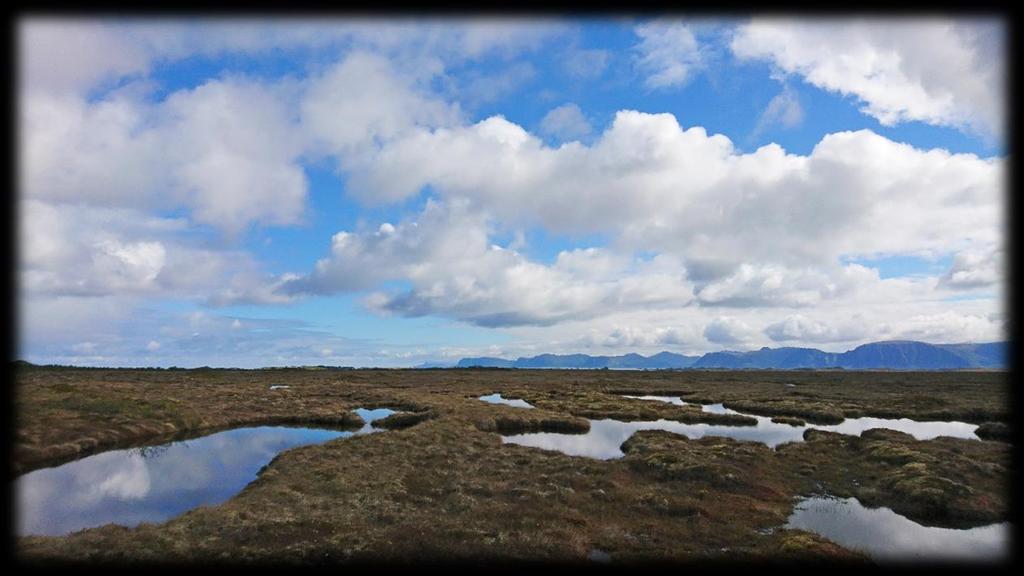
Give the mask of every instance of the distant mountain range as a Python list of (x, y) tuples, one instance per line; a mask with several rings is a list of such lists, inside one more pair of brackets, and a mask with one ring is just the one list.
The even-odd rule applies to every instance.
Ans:
[(726, 351), (708, 353), (701, 356), (687, 356), (664, 351), (649, 357), (636, 354), (629, 354), (618, 356), (592, 356), (584, 354), (557, 355), (547, 354), (510, 360), (490, 357), (462, 358), (455, 367), (527, 368), (630, 369), (849, 369), (937, 370), (981, 368), (1003, 369), (1007, 368), (1007, 342), (944, 344), (931, 344), (915, 341), (884, 341), (865, 344), (843, 353), (831, 353), (812, 348), (764, 348), (750, 352)]

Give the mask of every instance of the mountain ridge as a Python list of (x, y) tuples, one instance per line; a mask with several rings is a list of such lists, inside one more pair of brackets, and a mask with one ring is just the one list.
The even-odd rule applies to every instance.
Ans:
[(825, 352), (815, 348), (788, 347), (774, 348), (765, 347), (752, 351), (717, 351), (698, 356), (688, 356), (665, 351), (647, 357), (634, 353), (617, 356), (592, 356), (585, 354), (544, 354), (512, 360), (492, 357), (470, 357), (459, 360), (455, 367), (615, 369), (855, 369), (931, 370), (966, 369), (976, 368), (1007, 369), (1008, 351), (1006, 341), (978, 343), (933, 344), (910, 340), (890, 340), (867, 343), (841, 353)]

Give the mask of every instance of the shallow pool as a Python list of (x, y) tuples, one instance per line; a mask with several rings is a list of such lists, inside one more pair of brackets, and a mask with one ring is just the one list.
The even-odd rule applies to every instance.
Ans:
[(494, 404), (502, 404), (522, 408), (534, 408), (534, 406), (521, 399), (504, 399), (500, 393), (489, 394), (478, 398), (483, 401)]
[[(905, 419), (891, 419), (867, 417), (846, 419), (841, 423), (833, 425), (806, 424), (797, 426), (772, 422), (770, 417), (743, 413), (724, 407), (721, 403), (702, 405), (701, 410), (708, 413), (744, 415), (757, 420), (756, 426), (741, 426), (703, 423), (690, 424), (668, 420), (626, 422), (612, 419), (590, 420), (590, 430), (583, 434), (544, 432), (502, 436), (503, 442), (558, 451), (571, 455), (603, 459), (610, 459), (624, 456), (619, 446), (639, 430), (663, 430), (683, 435), (693, 440), (707, 436), (727, 437), (742, 441), (760, 442), (772, 448), (788, 442), (802, 442), (804, 431), (811, 428), (856, 436), (871, 428), (885, 428), (907, 432), (920, 441), (942, 436), (979, 440), (975, 432), (977, 425), (960, 422), (922, 422)], [(668, 396), (625, 396), (641, 400), (667, 402), (677, 405), (688, 405), (681, 398)]]
[(1006, 522), (968, 529), (954, 529), (923, 526), (887, 508), (867, 508), (854, 498), (809, 497), (800, 501), (786, 524), (786, 528), (796, 528), (819, 534), (847, 548), (862, 551), (881, 563), (890, 562), (932, 561), (997, 562), (1007, 560), (1010, 550), (1010, 523)]
[(358, 410), (366, 424), (356, 431), (276, 426), (245, 427), (224, 431), (193, 439), (140, 448), (107, 451), (54, 467), (37, 470), (18, 477), (14, 482), (16, 513), (16, 530), (18, 535), (59, 535), (110, 523), (131, 527), (143, 522), (162, 522), (199, 506), (220, 504), (236, 494), (256, 478), (258, 472), (278, 454), (291, 448), (325, 442), (332, 439), (375, 432), (371, 422), (394, 413), (391, 409)]

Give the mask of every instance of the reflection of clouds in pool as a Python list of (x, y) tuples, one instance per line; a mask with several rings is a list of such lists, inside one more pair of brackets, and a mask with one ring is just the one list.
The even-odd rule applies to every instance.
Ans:
[(366, 424), (361, 431), (366, 431), (371, 423), (377, 420), (380, 420), (397, 412), (387, 408), (368, 409), (358, 408), (360, 409), (353, 410), (363, 419)]
[(680, 398), (680, 397), (649, 395), (636, 396), (630, 395), (622, 395), (626, 398), (645, 400), (658, 401), (683, 406), (689, 404)]
[[(978, 425), (955, 421), (917, 421), (906, 418), (893, 419), (870, 417), (847, 418), (839, 424), (829, 425), (808, 424), (800, 426), (771, 422), (770, 417), (742, 413), (725, 407), (722, 403), (701, 405), (702, 411), (717, 414), (735, 414), (753, 417), (758, 420), (757, 430), (761, 432), (764, 438), (776, 438), (782, 440), (774, 443), (766, 442), (771, 446), (788, 441), (801, 441), (804, 429), (811, 428), (851, 435), (858, 435), (871, 428), (882, 428), (900, 431), (910, 434), (918, 440), (926, 440), (941, 436), (971, 439), (980, 439), (975, 433)], [(627, 398), (662, 401), (678, 405), (688, 405), (681, 397), (661, 396), (627, 396)], [(747, 434), (740, 431), (739, 435), (721, 434), (740, 439)], [(793, 430), (799, 431), (798, 435), (791, 434)]]
[(534, 406), (521, 399), (504, 399), (500, 393), (495, 393), (489, 395), (481, 396), (477, 399), (494, 404), (502, 404), (520, 408), (534, 408)]
[(944, 560), (999, 561), (1007, 557), (1010, 524), (1006, 522), (963, 530), (923, 526), (886, 508), (865, 508), (854, 498), (843, 499), (814, 497), (805, 499), (797, 505), (786, 526), (801, 529), (819, 534), (847, 548), (861, 550), (881, 561), (914, 560)]
[(589, 431), (585, 434), (531, 433), (502, 437), (503, 442), (560, 451), (567, 454), (602, 459), (616, 458), (622, 455), (619, 446), (639, 428), (631, 423), (624, 423), (611, 420), (593, 420)]
[(773, 447), (782, 443), (801, 439), (802, 429), (790, 427), (765, 426), (761, 423), (757, 426), (734, 426), (712, 425), (704, 423), (690, 424), (666, 420), (634, 422), (624, 422), (608, 419), (606, 420), (590, 420), (591, 428), (586, 434), (542, 433), (530, 433), (503, 437), (503, 442), (560, 451), (567, 454), (602, 459), (618, 458), (623, 455), (619, 447), (634, 433), (641, 430), (663, 430), (683, 435), (691, 439), (698, 439), (707, 436), (722, 436), (742, 440), (761, 442)]
[[(706, 436), (727, 437), (735, 440), (760, 442), (772, 448), (788, 442), (802, 442), (804, 430), (812, 428), (857, 436), (870, 428), (886, 428), (906, 432), (923, 441), (939, 436), (950, 436), (969, 439), (978, 439), (974, 432), (978, 425), (957, 422), (919, 422), (907, 419), (890, 419), (867, 417), (847, 419), (836, 425), (823, 425), (809, 424), (798, 426), (772, 422), (770, 417), (747, 414), (724, 407), (721, 403), (702, 405), (702, 411), (714, 414), (729, 414), (749, 416), (757, 421), (756, 426), (735, 426), (703, 423), (689, 424), (668, 420), (625, 422), (614, 420), (590, 420), (591, 428), (586, 434), (574, 434), (546, 432), (503, 436), (503, 442), (558, 451), (571, 455), (603, 459), (617, 458), (623, 455), (619, 447), (635, 432), (641, 430), (663, 430), (683, 435), (691, 439), (698, 439)], [(680, 397), (660, 396), (625, 396), (641, 400), (668, 402), (678, 405), (688, 405)]]
[(868, 417), (846, 419), (840, 424), (828, 426), (815, 425), (811, 426), (818, 429), (853, 435), (860, 435), (863, 431), (874, 428), (885, 428), (905, 432), (912, 435), (919, 440), (926, 440), (942, 436), (950, 436), (959, 438), (978, 439), (975, 431), (978, 425), (954, 421), (949, 422), (933, 421), (916, 421), (905, 418), (897, 419), (889, 419)]
[(146, 496), (150, 489), (150, 475), (144, 459), (140, 456), (133, 454), (122, 460), (122, 464), (113, 471), (99, 484), (98, 489), (101, 498), (106, 497), (128, 500), (137, 500)]
[(15, 482), (19, 534), (62, 534), (83, 528), (110, 523), (133, 526), (139, 523), (164, 521), (196, 506), (220, 503), (229, 498), (254, 479), (259, 469), (279, 453), (290, 448), (353, 435), (353, 432), (265, 426), (230, 430), (191, 440), (163, 445), (145, 458), (138, 449), (112, 451), (94, 455), (56, 467), (34, 471), (18, 478)]

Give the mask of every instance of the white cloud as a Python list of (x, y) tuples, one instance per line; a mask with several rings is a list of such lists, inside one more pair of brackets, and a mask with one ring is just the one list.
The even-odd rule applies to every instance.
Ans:
[(645, 86), (649, 89), (660, 89), (680, 87), (686, 83), (693, 72), (702, 66), (701, 52), (696, 38), (688, 25), (678, 21), (663, 20), (650, 22), (636, 26), (633, 31), (642, 39), (634, 48), (639, 53), (637, 59), (638, 67), (646, 73)]
[(536, 49), (567, 31), (566, 24), (556, 21), (475, 18), (457, 19), (389, 19), (331, 18), (272, 20), (239, 18), (132, 20), (118, 19), (29, 17), (21, 20), (18, 26), (23, 86), (31, 90), (81, 93), (103, 83), (126, 77), (144, 77), (156, 62), (170, 62), (197, 55), (210, 56), (233, 54), (256, 56), (275, 51), (306, 49), (325, 51), (348, 49), (377, 51), (402, 59), (430, 53), (454, 63), (495, 55), (506, 58)]
[(755, 336), (755, 330), (748, 325), (742, 320), (738, 318), (726, 316), (716, 318), (707, 324), (703, 333), (705, 338), (710, 342), (722, 345), (728, 345), (743, 344), (752, 340)]
[(193, 90), (178, 92), (170, 96), (162, 106), (161, 115), (167, 127), (161, 143), (165, 156), (176, 165), (171, 175), (175, 189), (187, 198), (197, 222), (213, 225), (237, 234), (250, 222), (279, 225), (299, 223), (304, 207), (307, 184), (305, 174), (298, 162), (303, 146), (285, 95), (281, 88), (244, 80), (227, 79), (209, 82)]
[(568, 103), (550, 110), (542, 119), (540, 125), (540, 132), (555, 137), (561, 140), (578, 140), (591, 134), (592, 128), (579, 106), (573, 103)]
[(965, 250), (956, 254), (949, 270), (941, 278), (942, 285), (954, 289), (966, 289), (987, 288), (1000, 283), (1004, 280), (1004, 252), (999, 246), (991, 246)]
[(93, 260), (97, 273), (107, 279), (112, 289), (117, 290), (124, 287), (151, 286), (164, 267), (166, 256), (166, 251), (160, 242), (145, 242), (123, 243), (116, 240), (107, 239), (94, 245)]
[(1004, 328), (1001, 323), (986, 315), (961, 314), (954, 311), (939, 312), (941, 313), (916, 315), (903, 320), (895, 331), (898, 338), (925, 341), (937, 343), (980, 342), (1005, 339), (1007, 335), (1002, 333)]
[(834, 279), (823, 270), (813, 269), (799, 269), (795, 270), (773, 265), (758, 265), (743, 263), (730, 276), (705, 284), (696, 294), (701, 303), (732, 306), (762, 306), (766, 305), (799, 306), (813, 306), (841, 291), (843, 287), (837, 285)]
[(215, 304), (246, 302), (284, 302), (287, 297), (273, 291), (281, 279), (269, 277), (259, 272), (259, 265), (251, 254), (238, 250), (205, 247), (190, 235), (194, 231), (181, 219), (153, 217), (134, 209), (93, 207), (73, 204), (54, 204), (32, 199), (23, 199), (19, 204), (20, 261), (19, 276), (21, 293), (38, 297), (86, 296), (96, 298), (111, 296), (179, 297), (211, 301)]
[(444, 205), (430, 201), (419, 219), (360, 233), (340, 232), (333, 237), (330, 257), (320, 260), (310, 275), (283, 284), (281, 290), (289, 294), (328, 293), (366, 289), (388, 280), (406, 280), (412, 287), (405, 292), (372, 292), (364, 303), (377, 312), (414, 316), (434, 314), (452, 317), (481, 326), (548, 325), (569, 319), (607, 314), (609, 310), (687, 305), (692, 299), (692, 287), (685, 279), (683, 266), (666, 256), (647, 261), (636, 261), (597, 249), (580, 249), (561, 252), (553, 265), (548, 266), (530, 261), (517, 251), (488, 243), (491, 231), (484, 214), (471, 211), (465, 201)]
[(389, 140), (417, 126), (434, 127), (448, 126), (460, 119), (461, 113), (458, 105), (451, 105), (434, 96), (410, 74), (402, 74), (386, 57), (364, 52), (353, 52), (321, 74), (310, 79), (301, 102), (302, 123), (313, 141), (312, 146), (337, 155), (344, 163), (381, 143)]
[(192, 90), (178, 91), (156, 105), (134, 96), (118, 93), (92, 103), (79, 96), (52, 96), (41, 92), (26, 99), (19, 133), (23, 154), (22, 195), (53, 201), (144, 209), (188, 207), (194, 220), (236, 234), (252, 222), (276, 225), (298, 223), (304, 208), (307, 181), (297, 161), (303, 147), (281, 89), (242, 79), (212, 80)]
[(614, 350), (654, 350), (669, 349), (676, 350), (683, 346), (703, 346), (703, 335), (696, 325), (664, 326), (643, 327), (627, 324), (613, 327), (608, 331), (591, 329), (582, 344), (587, 348), (593, 347)]
[(77, 96), (37, 93), (22, 99), (19, 132), (21, 155), (20, 191), (23, 196), (102, 205), (143, 206), (152, 203), (159, 206), (163, 203), (154, 192), (168, 175), (160, 155), (159, 136), (144, 127), (152, 111), (138, 100), (119, 95), (92, 104)]
[[(707, 134), (702, 127), (682, 129), (671, 115), (621, 111), (611, 126), (589, 147), (576, 142), (552, 148), (512, 122), (496, 116), (468, 126), (412, 130), (382, 145), (378, 153), (349, 179), (351, 188), (398, 201), (428, 185), (443, 200), (416, 221), (371, 232), (337, 234), (333, 240), (332, 257), (322, 261), (311, 275), (283, 287), (292, 293), (368, 289), (387, 280), (411, 281), (413, 288), (404, 293), (373, 293), (365, 303), (374, 310), (409, 315), (438, 314), (485, 326), (544, 325), (612, 315), (671, 289), (654, 281), (626, 298), (624, 289), (637, 269), (618, 265), (614, 291), (606, 278), (592, 283), (579, 269), (604, 270), (605, 258), (569, 269), (573, 258), (564, 253), (552, 267), (531, 263), (514, 250), (488, 248), (491, 231), (483, 219), (511, 227), (539, 225), (551, 233), (607, 233), (617, 255), (649, 250), (675, 263), (678, 279), (694, 270), (686, 284), (702, 307), (809, 308), (840, 302), (870, 303), (939, 297), (939, 278), (880, 280), (878, 271), (854, 264), (840, 266), (841, 257), (902, 254), (933, 255), (988, 245), (1002, 236), (1003, 161), (937, 150), (919, 150), (867, 131), (830, 133), (806, 156), (790, 155), (774, 144), (740, 155), (725, 136)], [(462, 207), (462, 217), (440, 210), (441, 205)], [(681, 305), (685, 300), (666, 296), (663, 301)], [(726, 339), (720, 327), (708, 333)]]
[(46, 18), (23, 19), (18, 28), (18, 41), (21, 48), (21, 82), (26, 87), (57, 92), (77, 91), (90, 88), (100, 82), (123, 76), (147, 72), (153, 56), (151, 49), (130, 36), (95, 21), (70, 20)]
[[(562, 27), (511, 21), (297, 22), (295, 27), (256, 22), (160, 22), (143, 26), (99, 21), (38, 21), (26, 28), (21, 113), (21, 280), (28, 339), (54, 356), (117, 360), (157, 344), (161, 357), (214, 351), (272, 358), (351, 357), (352, 344), (296, 331), (271, 346), (252, 324), (231, 317), (149, 332), (126, 327), (148, 297), (188, 298), (212, 307), (238, 303), (283, 304), (305, 294), (367, 291), (366, 306), (382, 314), (442, 316), (519, 335), (518, 350), (551, 350), (679, 347), (693, 352), (722, 344), (843, 343), (876, 336), (996, 340), (1004, 329), (994, 297), (952, 302), (967, 290), (1000, 290), (1005, 159), (914, 148), (865, 130), (825, 135), (809, 155), (789, 154), (776, 144), (740, 154), (727, 137), (680, 125), (674, 116), (624, 110), (598, 135), (575, 103), (554, 108), (540, 124), (540, 132), (571, 142), (554, 147), (500, 115), (471, 124), (451, 96), (466, 85), (451, 74), (463, 62), (488, 55), (506, 59), (505, 69), (528, 70), (513, 58), (561, 33)], [(998, 123), (998, 56), (979, 66), (983, 55), (997, 52), (992, 25), (961, 24), (904, 30), (863, 24), (837, 27), (816, 53), (805, 46), (822, 32), (807, 23), (756, 22), (737, 34), (732, 48), (742, 57), (764, 58), (818, 86), (861, 97), (868, 112), (888, 122), (915, 120), (974, 128)], [(346, 180), (346, 193), (366, 204), (399, 204), (430, 186), (434, 196), (422, 213), (393, 224), (365, 225), (334, 235), (329, 255), (306, 274), (267, 274), (253, 255), (229, 245), (251, 226), (295, 226), (307, 215), (304, 161), (333, 157)], [(298, 48), (323, 50), (301, 77), (267, 81), (226, 75), (162, 97), (147, 80), (152, 65), (197, 54), (257, 54)], [(687, 23), (659, 21), (638, 26), (637, 63), (650, 89), (683, 86), (707, 57)], [(880, 279), (875, 269), (838, 263), (848, 257), (955, 254), (950, 270), (941, 277)], [(552, 235), (596, 234), (608, 240), (604, 246), (564, 250), (549, 264), (528, 259), (524, 232), (537, 227)], [(799, 123), (802, 107), (785, 83), (756, 128)], [(576, 78), (603, 74), (610, 56), (602, 50), (570, 50), (561, 64)], [(494, 97), (511, 80), (479, 76), (478, 97)], [(864, 62), (829, 61), (847, 47)], [(924, 50), (937, 50), (943, 71), (925, 62)], [(206, 238), (207, 227), (222, 230), (228, 242)], [(513, 242), (494, 246), (497, 234), (512, 234)], [(791, 47), (774, 42), (790, 37), (800, 41)]]
[(857, 97), (863, 104), (862, 111), (876, 118), (884, 125), (910, 121), (919, 121), (995, 135), (1001, 133), (1004, 115), (1005, 62), (1002, 56), (1005, 30), (1003, 24), (995, 20), (931, 18), (914, 20), (823, 20), (757, 19), (737, 30), (730, 46), (738, 58), (768, 60), (784, 73), (798, 75), (819, 88)]
[(850, 321), (844, 321), (837, 325), (832, 325), (799, 314), (795, 314), (777, 322), (769, 325), (764, 329), (764, 333), (772, 340), (776, 342), (785, 342), (798, 341), (804, 343), (820, 343), (853, 342), (863, 340), (872, 336), (872, 332), (866, 324), (858, 318)]
[[(855, 298), (838, 299), (814, 308), (804, 308), (795, 314), (792, 308), (768, 307), (744, 308), (741, 313), (722, 314), (722, 308), (696, 305), (650, 310), (611, 311), (608, 315), (582, 320), (570, 320), (548, 327), (516, 326), (502, 330), (508, 338), (499, 353), (483, 349), (467, 351), (466, 356), (485, 355), (512, 357), (548, 352), (561, 353), (619, 354), (632, 351), (647, 355), (665, 350), (683, 354), (701, 354), (726, 348), (750, 349), (785, 346), (813, 347), (832, 352), (842, 352), (871, 341), (895, 339), (915, 339), (934, 343), (998, 341), (1008, 337), (999, 298), (953, 301), (917, 293), (898, 293), (890, 288), (885, 296), (868, 302)], [(739, 325), (724, 319), (728, 317), (743, 323)]]
[(415, 131), (384, 146), (372, 160), (351, 173), (350, 186), (362, 194), (401, 200), (429, 185), (442, 196), (468, 198), (511, 225), (539, 225), (555, 233), (606, 233), (635, 249), (661, 251), (704, 260), (759, 261), (795, 266), (836, 262), (840, 256), (948, 252), (1000, 239), (1004, 161), (940, 150), (920, 150), (865, 130), (825, 135), (809, 156), (792, 155), (772, 143), (748, 154), (737, 154), (730, 140), (721, 135), (708, 135), (701, 126), (683, 130), (672, 115), (620, 111), (611, 126), (588, 147), (574, 142), (550, 149), (533, 135), (499, 116), (468, 126)]
[(765, 131), (777, 125), (787, 129), (795, 127), (802, 122), (804, 114), (798, 95), (792, 88), (786, 85), (780, 93), (771, 99), (760, 116), (751, 135), (751, 139), (756, 139)]

